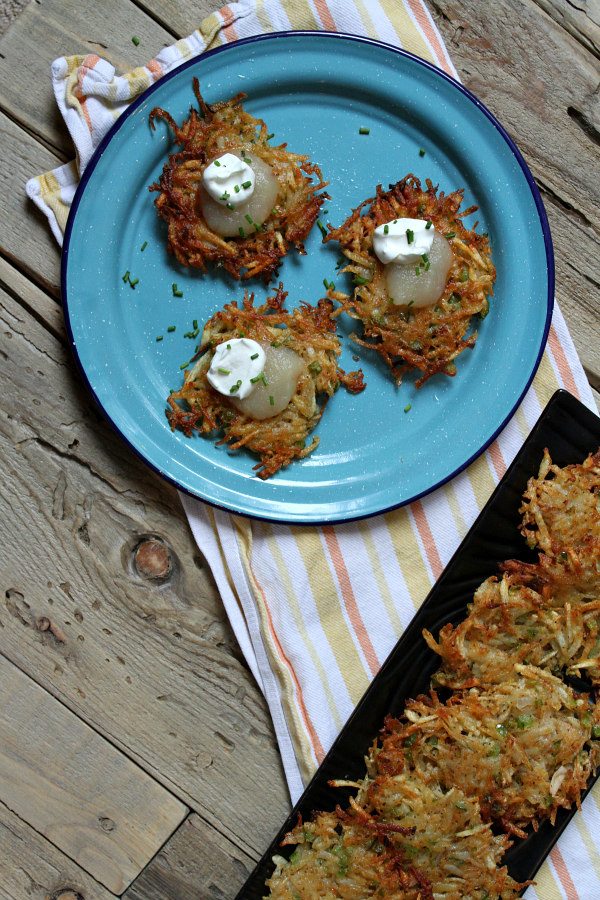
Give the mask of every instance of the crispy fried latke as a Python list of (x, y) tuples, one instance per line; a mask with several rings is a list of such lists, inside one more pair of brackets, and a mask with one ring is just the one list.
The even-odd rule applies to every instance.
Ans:
[[(229, 443), (231, 449), (246, 448), (259, 456), (260, 462), (254, 467), (262, 479), (266, 479), (296, 459), (306, 458), (319, 444), (317, 436), (306, 446), (307, 438), (320, 420), (328, 400), (342, 383), (352, 394), (364, 389), (362, 371), (346, 373), (336, 365), (341, 351), (333, 314), (333, 302), (321, 299), (315, 307), (305, 303), (290, 312), (283, 310), (287, 294), (280, 283), (278, 290), (261, 306), (254, 308), (254, 294), (246, 294), (241, 308), (234, 302), (227, 304), (206, 323), (197, 353), (197, 362), (185, 374), (183, 387), (169, 395), (167, 417), (173, 430), (178, 428), (190, 437), (194, 431), (208, 435), (222, 428), (224, 434), (218, 444)], [(226, 398), (212, 387), (206, 377), (212, 357), (211, 351), (219, 344), (242, 335), (263, 344), (286, 347), (298, 354), (306, 365), (299, 377), (296, 391), (289, 404), (281, 413), (265, 420), (252, 419), (235, 409)]]
[(569, 465), (561, 468), (553, 464), (549, 452), (545, 449), (538, 476), (529, 480), (520, 512), (524, 515), (521, 530), (530, 547), (541, 549), (540, 564), (551, 578), (558, 582), (575, 585), (588, 592), (590, 598), (600, 599), (600, 450), (590, 454), (582, 464)]
[[(529, 482), (524, 509), (527, 527), (535, 523), (536, 543), (545, 550), (536, 564), (510, 560), (502, 565), (503, 576), (488, 578), (477, 591), (465, 622), (443, 627), (437, 642), (428, 631), (423, 632), (430, 647), (442, 656), (443, 666), (434, 677), (434, 684), (457, 691), (444, 703), (434, 691), (407, 702), (403, 717), (389, 718), (366, 758), (367, 776), (360, 781), (334, 780), (330, 785), (356, 789), (347, 813), (320, 814), (292, 831), (285, 842), (298, 845), (289, 863), (277, 856), (272, 897), (292, 899), (364, 896), (345, 892), (345, 870), (336, 870), (327, 851), (342, 843), (340, 821), (358, 823), (364, 832), (353, 832), (363, 850), (385, 852), (392, 848), (402, 861), (427, 874), (432, 897), (447, 900), (510, 900), (526, 885), (516, 884), (500, 864), (511, 835), (525, 839), (528, 826), (536, 829), (543, 819), (554, 823), (558, 809), (580, 804), (581, 794), (600, 761), (600, 706), (586, 693), (578, 693), (552, 673), (586, 673), (599, 684), (599, 601), (582, 581), (581, 572), (573, 563), (572, 549), (588, 548), (588, 530), (596, 521), (597, 509), (588, 497), (596, 492), (589, 470), (597, 465), (598, 453), (580, 467), (553, 471), (553, 480), (573, 491), (573, 503), (568, 505), (559, 491), (546, 496), (544, 488), (551, 463), (548, 456), (538, 479)], [(330, 839), (323, 854), (310, 835), (327, 821)], [(306, 863), (307, 881), (287, 881), (301, 860)], [(568, 559), (557, 574), (553, 566), (566, 546)], [(415, 897), (410, 888), (404, 893), (389, 892), (389, 897)], [(495, 835), (490, 824), (500, 825), (505, 834)], [(375, 862), (368, 856), (365, 871), (370, 873)], [(322, 865), (329, 881), (318, 881)], [(544, 545), (537, 535), (553, 535)], [(300, 850), (306, 839), (311, 848)]]
[[(241, 105), (247, 95), (240, 93), (228, 101), (208, 105), (201, 96), (198, 79), (194, 78), (193, 85), (199, 109), (192, 108), (188, 117), (179, 127), (168, 112), (157, 106), (150, 114), (150, 125), (154, 130), (156, 119), (163, 119), (168, 123), (181, 150), (170, 156), (157, 183), (151, 185), (149, 190), (160, 192), (155, 202), (159, 214), (168, 224), (168, 249), (181, 264), (205, 271), (208, 263), (221, 266), (236, 279), (261, 276), (266, 283), (276, 274), (280, 261), (292, 246), (301, 254), (305, 253), (303, 244), (315, 222), (327, 195), (316, 193), (326, 187), (319, 167), (309, 161), (307, 156), (290, 152), (285, 143), (272, 147), (268, 141), (268, 130), (265, 122), (248, 114)], [(203, 171), (214, 157), (243, 149), (255, 154), (271, 167), (279, 185), (279, 191), (273, 211), (262, 227), (244, 237), (224, 238), (209, 229), (203, 217), (197, 194)]]
[[(496, 271), (491, 259), (488, 237), (464, 226), (462, 219), (476, 210), (474, 206), (459, 212), (463, 197), (462, 189), (445, 195), (427, 179), (425, 191), (414, 175), (410, 174), (384, 192), (380, 184), (374, 197), (362, 202), (341, 226), (331, 230), (324, 241), (337, 241), (349, 262), (342, 271), (352, 274), (358, 283), (351, 296), (331, 289), (328, 294), (353, 318), (363, 323), (363, 337), (353, 336), (358, 344), (376, 350), (390, 367), (398, 385), (405, 370), (416, 369), (423, 373), (416, 383), (418, 387), (436, 373), (456, 374), (455, 358), (465, 349), (475, 344), (477, 333), (468, 333), (473, 315), (486, 316), (489, 308), (488, 297), (492, 294)], [(394, 305), (387, 294), (384, 267), (373, 252), (373, 233), (376, 227), (398, 217), (430, 219), (441, 235), (455, 234), (449, 240), (454, 258), (444, 293), (436, 305), (415, 309)]]
[(373, 754), (374, 769), (378, 774), (391, 775), (414, 768), (425, 780), (447, 790), (457, 785), (467, 796), (478, 799), (484, 821), (496, 821), (508, 832), (524, 837), (524, 828), (547, 818), (553, 823), (559, 808), (579, 804), (581, 793), (598, 763), (597, 741), (592, 739), (600, 721), (600, 712), (586, 694), (577, 694), (557, 677), (532, 666), (517, 665), (518, 678), (486, 690), (473, 689), (453, 696), (444, 705), (434, 693), (408, 702), (403, 720), (388, 719), (380, 744)]
[(392, 900), (432, 900), (433, 896), (429, 880), (424, 873), (419, 872), (405, 854), (392, 843), (391, 834), (406, 829), (380, 826), (354, 814), (352, 810), (344, 812), (338, 807), (334, 813), (317, 813), (309, 823), (300, 823), (284, 838), (283, 845), (296, 845), (289, 860), (279, 856), (273, 858), (277, 868), (266, 884), (271, 890), (267, 896), (276, 900), (328, 900), (335, 897), (347, 900), (366, 900), (371, 897)]
[[(506, 867), (500, 865), (502, 856), (511, 845), (505, 834), (493, 835), (490, 825), (482, 822), (477, 801), (469, 798), (455, 786), (446, 792), (436, 784), (428, 784), (415, 772), (404, 772), (394, 775), (378, 775), (374, 773), (365, 779), (354, 804), (356, 814), (364, 817), (366, 821), (405, 827), (406, 833), (390, 831), (389, 839), (417, 869), (428, 873), (434, 897), (446, 900), (478, 900), (483, 897), (514, 898), (521, 887), (508, 875)], [(368, 768), (373, 769), (372, 761), (368, 760)]]
[(540, 567), (514, 564), (500, 579), (491, 576), (477, 589), (467, 617), (455, 626), (449, 623), (441, 628), (437, 642), (428, 630), (424, 630), (423, 635), (430, 648), (442, 657), (442, 667), (433, 677), (434, 685), (460, 690), (510, 681), (517, 677), (516, 664), (530, 664), (559, 675), (565, 670), (570, 674), (587, 674), (593, 683), (600, 685), (600, 600), (588, 600), (576, 591), (567, 592), (562, 585), (556, 585)]

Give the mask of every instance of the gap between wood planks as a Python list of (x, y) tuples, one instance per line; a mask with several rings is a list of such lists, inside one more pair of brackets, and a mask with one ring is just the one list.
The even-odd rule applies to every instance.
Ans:
[(94, 729), (72, 712), (5, 655), (0, 653), (0, 692), (3, 696), (0, 712), (0, 774), (0, 798), (4, 804), (113, 893), (122, 894), (188, 815), (189, 808)]

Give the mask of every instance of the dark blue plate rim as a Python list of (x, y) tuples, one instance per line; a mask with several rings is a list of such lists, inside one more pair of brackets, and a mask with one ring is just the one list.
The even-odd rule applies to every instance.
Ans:
[[(542, 358), (550, 328), (554, 303), (555, 278), (554, 253), (549, 224), (541, 196), (532, 174), (519, 149), (498, 120), (476, 96), (459, 82), (433, 64), (409, 52), (388, 43), (361, 36), (340, 32), (310, 31), (282, 31), (252, 36), (206, 51), (182, 64), (158, 80), (133, 101), (112, 126), (97, 147), (82, 176), (71, 205), (64, 236), (61, 264), (61, 291), (67, 338), (81, 376), (101, 413), (134, 454), (160, 476), (179, 490), (218, 509), (262, 521), (277, 522), (281, 524), (318, 526), (353, 522), (391, 511), (414, 502), (444, 485), (465, 469), (489, 447), (512, 418), (532, 383)], [(548, 287), (546, 316), (542, 340), (528, 380), (511, 410), (481, 447), (451, 473), (425, 490), (400, 502), (355, 516), (334, 516), (323, 519), (287, 519), (275, 514), (242, 513), (233, 507), (210, 500), (181, 484), (137, 449), (104, 407), (89, 379), (78, 352), (73, 332), (67, 287), (67, 272), (71, 237), (78, 208), (88, 183), (103, 153), (112, 139), (129, 118), (159, 87), (204, 59), (240, 46), (287, 37), (311, 38), (321, 36), (360, 43), (397, 54), (423, 67), (448, 82), (483, 113), (500, 134), (513, 154), (523, 172), (533, 197), (541, 225), (546, 255)]]

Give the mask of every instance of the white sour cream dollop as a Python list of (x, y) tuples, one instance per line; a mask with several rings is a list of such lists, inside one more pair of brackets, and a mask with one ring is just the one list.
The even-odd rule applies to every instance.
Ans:
[(250, 165), (233, 153), (225, 153), (211, 162), (204, 171), (202, 177), (203, 186), (211, 198), (220, 205), (229, 208), (236, 208), (247, 202), (253, 194), (255, 186), (255, 174)]
[(254, 390), (259, 382), (264, 370), (266, 361), (266, 355), (262, 346), (254, 340), (246, 338), (235, 338), (220, 344), (216, 347), (207, 376), (209, 382), (213, 388), (226, 397), (242, 399), (249, 396)]
[(373, 247), (375, 254), (384, 266), (393, 263), (412, 263), (418, 261), (424, 254), (428, 254), (432, 246), (435, 227), (426, 220), (407, 218), (398, 218), (379, 226), (375, 229), (373, 237)]

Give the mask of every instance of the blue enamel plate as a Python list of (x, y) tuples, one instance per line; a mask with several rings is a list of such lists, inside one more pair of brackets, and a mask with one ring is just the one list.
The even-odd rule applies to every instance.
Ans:
[[(211, 51), (164, 77), (127, 110), (100, 145), (76, 194), (67, 228), (63, 258), (62, 283), (68, 329), (76, 357), (97, 403), (126, 441), (154, 469), (182, 489), (219, 507), (264, 519), (297, 523), (341, 522), (367, 516), (407, 503), (433, 490), (464, 468), (488, 446), (513, 414), (537, 370), (548, 332), (553, 302), (553, 252), (546, 216), (530, 171), (504, 129), (473, 95), (434, 67), (396, 48), (357, 37), (319, 33), (281, 33), (243, 41)], [(409, 376), (398, 390), (375, 353), (355, 347), (349, 339), (353, 324), (343, 315), (338, 322), (344, 346), (340, 365), (347, 370), (363, 367), (367, 389), (354, 397), (341, 389), (329, 403), (317, 430), (321, 442), (316, 452), (264, 482), (252, 472), (256, 459), (247, 452), (233, 452), (209, 439), (171, 432), (165, 414), (167, 394), (182, 383), (180, 365), (194, 354), (194, 342), (184, 336), (195, 318), (201, 325), (228, 301), (242, 298), (243, 286), (221, 275), (184, 269), (166, 253), (166, 226), (158, 219), (148, 186), (157, 179), (174, 145), (164, 122), (152, 133), (147, 122), (151, 109), (160, 105), (180, 122), (193, 104), (192, 77), (197, 75), (206, 101), (217, 102), (245, 90), (247, 111), (265, 120), (275, 139), (318, 162), (330, 184), (325, 220), (337, 226), (380, 183), (386, 187), (410, 172), (439, 184), (441, 191), (465, 188), (465, 205), (478, 204), (479, 229), (489, 233), (498, 277), (488, 317), (480, 323), (477, 344), (457, 359), (457, 377), (436, 376), (418, 390)], [(291, 306), (324, 296), (323, 279), (343, 285), (334, 268), (339, 254), (334, 246), (323, 246), (316, 226), (306, 244), (307, 256), (289, 255), (279, 270)], [(121, 279), (126, 270), (139, 280), (134, 290)], [(260, 283), (252, 286), (260, 301), (268, 290)], [(184, 297), (172, 296), (174, 281)]]

